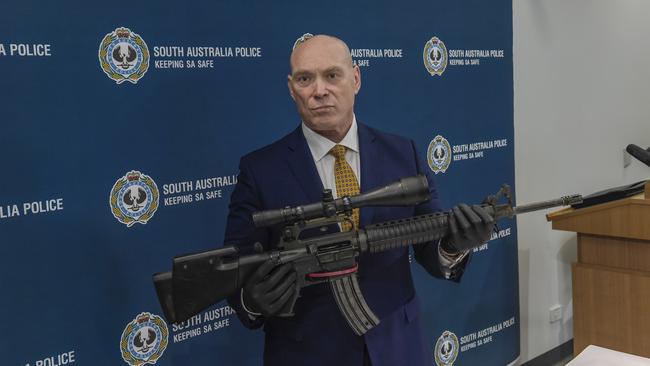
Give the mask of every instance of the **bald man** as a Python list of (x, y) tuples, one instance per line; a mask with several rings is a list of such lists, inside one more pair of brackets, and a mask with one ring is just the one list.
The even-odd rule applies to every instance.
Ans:
[[(403, 177), (424, 174), (428, 175), (432, 200), (415, 207), (383, 208), (362, 208), (358, 218), (360, 228), (372, 223), (440, 211), (438, 196), (429, 172), (421, 163), (413, 141), (376, 130), (358, 122), (354, 112), (355, 97), (361, 88), (361, 72), (353, 63), (348, 46), (340, 39), (325, 35), (312, 36), (307, 34), (296, 43), (290, 59), (291, 74), (287, 77), (289, 92), (297, 107), (301, 122), (295, 130), (279, 140), (241, 158), (238, 182), (232, 195), (225, 237), (225, 245), (239, 245), (245, 252), (253, 242), (260, 242), (268, 251), (276, 246), (281, 235), (281, 227), (254, 229), (251, 214), (256, 211), (292, 206), (320, 201), (323, 189), (331, 189), (335, 197), (353, 192), (362, 192), (391, 183)], [(357, 366), (433, 365), (429, 350), (433, 346), (423, 339), (419, 315), (420, 309), (411, 275), (408, 248), (401, 248), (382, 253), (360, 256), (358, 275), (361, 288), (368, 303), (381, 322), (363, 336), (356, 336), (339, 311), (329, 286), (317, 285), (304, 288), (295, 306), (295, 317), (276, 316), (294, 291), (296, 275), (289, 264), (277, 266), (270, 262), (261, 266), (245, 285), (241, 293), (230, 301), (244, 325), (252, 329), (264, 326), (265, 336), (264, 365)], [(459, 281), (469, 257), (468, 250), (456, 251), (457, 246), (437, 242), (414, 247), (416, 260), (434, 277)], [(460, 219), (455, 241), (485, 242), (492, 228), (489, 218), (479, 219), (472, 213), (454, 208), (454, 216)], [(350, 229), (344, 226), (333, 225), (327, 229), (331, 232)], [(303, 237), (322, 233), (305, 233)]]

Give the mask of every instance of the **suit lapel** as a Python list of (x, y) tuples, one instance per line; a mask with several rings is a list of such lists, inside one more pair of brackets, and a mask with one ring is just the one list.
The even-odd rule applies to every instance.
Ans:
[(302, 204), (315, 202), (322, 199), (323, 186), (312, 156), (305, 138), (299, 125), (297, 129), (292, 132), (289, 136), (287, 145), (289, 152), (287, 156), (287, 161), (290, 169), (294, 177), (306, 195), (309, 201)]
[[(375, 142), (376, 137), (373, 131), (365, 125), (357, 122), (358, 126), (359, 145), (360, 155), (361, 183), (360, 190), (362, 194), (380, 186), (381, 182), (377, 182), (380, 175), (376, 174), (376, 169), (381, 169), (379, 158), (381, 156), (377, 149)], [(371, 223), (375, 209), (372, 207), (364, 207), (360, 213), (360, 226), (362, 228)]]

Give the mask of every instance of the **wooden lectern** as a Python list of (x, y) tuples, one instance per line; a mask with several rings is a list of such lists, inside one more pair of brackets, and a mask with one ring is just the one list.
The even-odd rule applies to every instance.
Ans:
[(578, 252), (578, 261), (572, 265), (573, 282), (574, 355), (577, 355), (590, 344), (650, 358), (650, 181), (645, 185), (645, 193), (633, 197), (580, 209), (567, 208), (547, 215), (547, 219), (552, 222), (553, 229), (577, 232)]

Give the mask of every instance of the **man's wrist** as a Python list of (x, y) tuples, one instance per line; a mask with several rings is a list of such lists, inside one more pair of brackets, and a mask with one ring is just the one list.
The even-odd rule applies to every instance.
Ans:
[(254, 312), (251, 310), (245, 305), (243, 291), (244, 293), (244, 291), (243, 287), (240, 291), (240, 302), (244, 311), (248, 314), (248, 317), (252, 320), (256, 320), (257, 318), (258, 317), (262, 315), (261, 313)]
[(459, 255), (463, 253), (463, 252), (456, 249), (454, 245), (447, 239), (441, 239), (439, 242), (439, 251), (444, 255), (447, 257), (454, 258)]
[(454, 248), (448, 242), (441, 240), (438, 245), (438, 253), (442, 266), (450, 269), (454, 267), (465, 259), (465, 257), (469, 254), (469, 250), (459, 252), (454, 249), (447, 249), (450, 247)]

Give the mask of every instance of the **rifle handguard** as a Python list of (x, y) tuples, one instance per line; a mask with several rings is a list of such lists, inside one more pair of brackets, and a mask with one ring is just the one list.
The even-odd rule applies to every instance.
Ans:
[(437, 240), (445, 236), (448, 230), (448, 217), (446, 213), (436, 213), (432, 214), (424, 215), (409, 218), (390, 221), (366, 226), (365, 230), (368, 252), (375, 253), (416, 244), (421, 244)]

